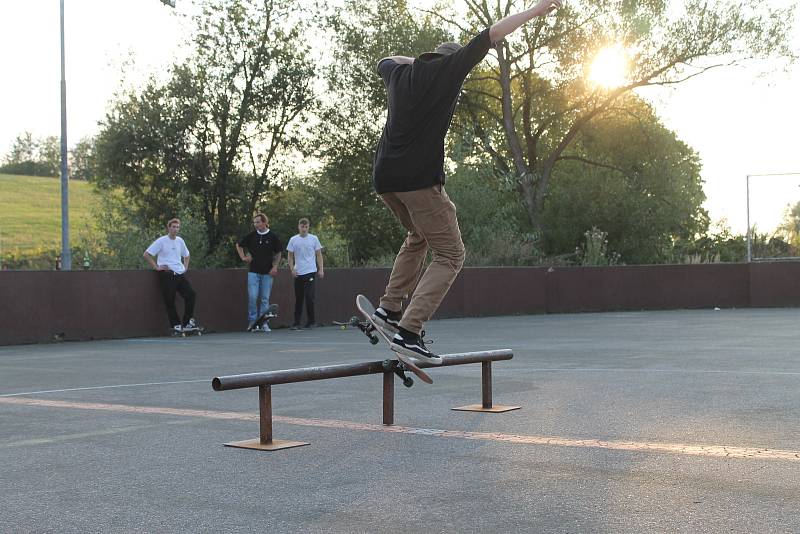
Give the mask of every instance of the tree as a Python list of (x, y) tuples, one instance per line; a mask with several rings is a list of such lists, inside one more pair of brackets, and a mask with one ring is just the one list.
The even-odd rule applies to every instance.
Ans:
[(587, 124), (576, 137), (570, 151), (555, 171), (547, 203), (543, 208), (542, 219), (548, 230), (543, 239), (546, 249), (552, 254), (568, 254), (583, 238), (585, 232), (597, 227), (607, 234), (608, 248), (619, 255), (619, 260), (628, 263), (657, 263), (668, 261), (672, 256), (673, 242), (678, 239), (691, 241), (708, 230), (708, 214), (702, 207), (705, 197), (702, 186), (700, 158), (696, 152), (676, 138), (675, 134), (663, 127), (651, 107), (633, 95), (628, 95), (619, 101), (627, 112)]
[(191, 209), (204, 221), (210, 255), (233, 238), (279, 178), (279, 159), (298, 145), (297, 134), (302, 118), (316, 103), (311, 87), (313, 69), (301, 37), (296, 3), (286, 0), (207, 0), (195, 21), (198, 29), (192, 41), (193, 56), (171, 68), (166, 84), (152, 78), (140, 92), (131, 91), (114, 102), (96, 142), (97, 184), (104, 189), (120, 187), (141, 218), (164, 221), (183, 207)]
[(61, 171), (61, 142), (58, 136), (46, 136), (37, 143), (37, 148), (38, 156), (37, 160), (46, 176), (59, 176)]
[(83, 180), (87, 181), (93, 178), (94, 174), (94, 146), (95, 140), (89, 137), (85, 137), (78, 142), (69, 152), (69, 173), (70, 179)]
[(2, 166), (0, 172), (37, 176), (58, 176), (60, 172), (60, 142), (57, 136), (50, 136), (38, 139), (30, 132), (24, 132), (15, 138)]
[[(755, 0), (731, 3), (686, 0), (679, 18), (672, 18), (667, 1), (602, 0), (598, 2), (567, 4), (553, 17), (537, 19), (495, 46), (494, 65), (475, 72), (468, 82), (459, 123), (481, 139), (481, 150), (490, 155), (497, 172), (512, 176), (518, 193), (526, 206), (530, 222), (541, 232), (545, 230), (545, 205), (558, 166), (569, 160), (580, 161), (587, 169), (597, 164), (572, 152), (582, 131), (594, 122), (608, 120), (624, 112), (624, 97), (636, 89), (658, 85), (674, 85), (713, 69), (750, 59), (791, 56), (787, 37), (791, 30), (792, 8), (772, 9)], [(592, 86), (586, 79), (586, 69), (599, 49), (612, 43), (621, 43), (631, 54), (628, 80), (618, 87), (606, 88)], [(442, 21), (459, 27), (464, 37), (472, 35), (508, 14), (522, 10), (523, 3), (513, 0), (491, 3), (486, 0), (464, 0), (468, 10), (467, 19), (438, 15)]]
[(16, 137), (12, 144), (8, 154), (5, 159), (4, 164), (8, 165), (15, 164), (19, 164), (25, 162), (32, 162), (37, 160), (38, 156), (37, 142), (34, 138), (32, 133), (26, 131)]
[(787, 206), (784, 216), (784, 220), (778, 228), (778, 234), (784, 237), (785, 241), (797, 250), (800, 250), (800, 201), (792, 206)]

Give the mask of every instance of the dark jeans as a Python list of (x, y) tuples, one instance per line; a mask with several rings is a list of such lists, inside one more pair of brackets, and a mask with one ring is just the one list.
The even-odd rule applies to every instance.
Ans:
[(304, 302), (307, 312), (307, 326), (315, 323), (314, 301), (315, 295), (315, 283), (316, 273), (310, 273), (297, 276), (294, 281), (295, 297), (294, 325), (299, 325), (301, 320)]
[[(162, 294), (169, 318), (170, 322), (170, 326), (181, 325), (186, 325), (189, 319), (193, 317), (196, 294), (185, 276), (176, 274), (171, 271), (159, 271), (158, 274)], [(177, 291), (184, 300), (184, 309), (183, 322), (178, 316), (175, 305), (175, 297)]]

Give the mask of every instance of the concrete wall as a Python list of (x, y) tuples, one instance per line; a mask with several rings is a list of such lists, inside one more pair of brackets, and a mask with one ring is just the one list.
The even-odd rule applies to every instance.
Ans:
[[(459, 275), (436, 317), (579, 312), (620, 310), (800, 306), (800, 263), (781, 263), (547, 268), (541, 267), (467, 268)], [(165, 335), (169, 327), (154, 271), (0, 271), (0, 345), (51, 341), (55, 337), (71, 340)], [(246, 271), (242, 269), (192, 270), (188, 276), (198, 295), (195, 317), (210, 330), (219, 332), (243, 330), (246, 325)], [(317, 287), (317, 322), (343, 321), (355, 314), (354, 296), (362, 292), (376, 303), (382, 293), (389, 273), (388, 269), (329, 269)], [(279, 304), (282, 316), (270, 323), (278, 327), (291, 325), (294, 303), (292, 279), (284, 269), (274, 282), (271, 301)], [(179, 312), (183, 306), (178, 296)]]

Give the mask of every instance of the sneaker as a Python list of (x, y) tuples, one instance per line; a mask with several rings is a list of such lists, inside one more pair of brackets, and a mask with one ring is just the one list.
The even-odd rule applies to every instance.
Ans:
[(442, 364), (442, 359), (437, 355), (428, 350), (422, 337), (412, 333), (403, 329), (393, 336), (390, 348), (399, 353), (424, 362), (436, 365)]
[(194, 318), (190, 318), (186, 325), (185, 325), (184, 329), (194, 330), (199, 328), (199, 327)]
[(291, 326), (291, 330), (301, 330), (301, 328), (300, 324), (294, 324)]
[(381, 307), (378, 307), (372, 316), (374, 321), (385, 330), (388, 330), (395, 333), (399, 331), (399, 322), (402, 316), (402, 313), (398, 311), (388, 311)]
[(177, 333), (179, 333), (183, 331), (183, 327), (179, 324), (173, 326), (173, 330)]
[(257, 325), (253, 325), (252, 328), (249, 329), (249, 331), (256, 332), (260, 331), (261, 329), (260, 325), (256, 324)]
[(270, 332), (271, 330), (268, 324), (265, 321), (261, 327), (261, 331), (264, 332)]

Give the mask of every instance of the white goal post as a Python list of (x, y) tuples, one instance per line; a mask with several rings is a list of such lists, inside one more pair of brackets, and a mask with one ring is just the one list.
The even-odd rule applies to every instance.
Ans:
[[(788, 177), (800, 177), (800, 172), (789, 172), (787, 173), (778, 173), (750, 174), (746, 175), (746, 188), (747, 204), (746, 208), (747, 212), (747, 262), (749, 263), (753, 261), (752, 239), (753, 227), (751, 224), (751, 178), (765, 178)], [(758, 258), (761, 259), (780, 259), (778, 258)]]

